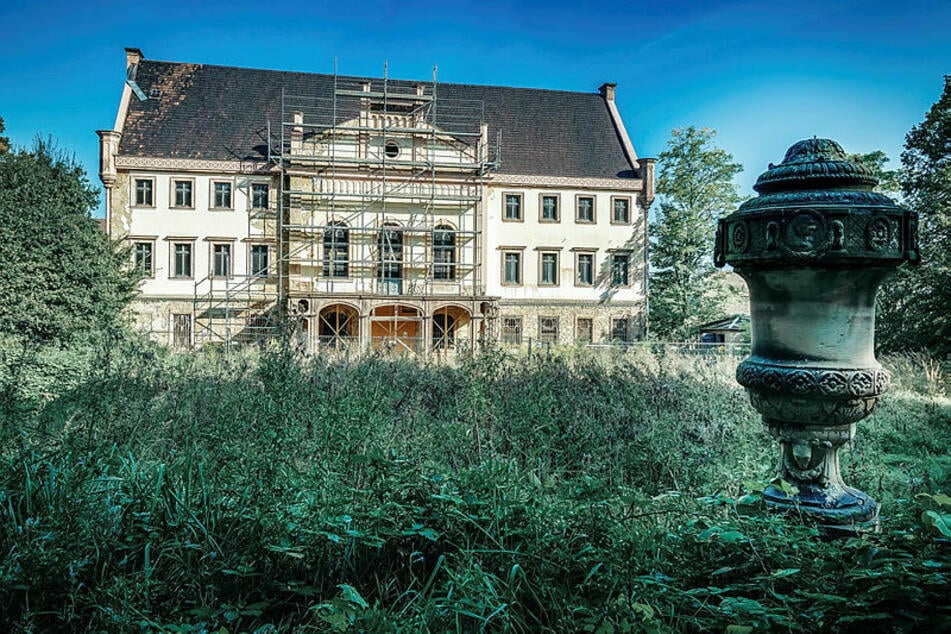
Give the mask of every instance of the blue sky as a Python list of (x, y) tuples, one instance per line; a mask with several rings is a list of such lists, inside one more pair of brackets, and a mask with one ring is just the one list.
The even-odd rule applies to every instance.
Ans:
[(618, 106), (640, 156), (655, 156), (663, 150), (672, 128), (693, 125), (717, 129), (718, 143), (746, 167), (738, 180), (745, 195), (769, 162), (780, 162), (786, 148), (797, 140), (815, 135), (835, 138), (850, 152), (885, 151), (897, 166), (904, 136), (940, 95), (943, 75), (951, 73), (951, 0), (834, 0), (775, 3), (749, 0), (576, 2), (452, 2), (386, 1), (279, 3), (233, 1), (97, 2), (38, 2), (0, 3), (0, 113), (15, 144), (28, 145), (37, 134), (55, 136), (62, 147), (75, 153), (97, 184), (97, 129), (112, 128), (124, 77), (124, 46), (138, 47), (151, 59), (331, 73), (336, 57), (341, 74), (381, 76), (386, 60), (391, 78), (430, 79), (437, 64), (439, 81), (593, 91), (605, 81), (618, 82)]

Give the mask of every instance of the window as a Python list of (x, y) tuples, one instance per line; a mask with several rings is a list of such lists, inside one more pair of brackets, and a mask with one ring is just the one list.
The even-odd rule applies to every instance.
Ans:
[(576, 222), (581, 223), (595, 223), (595, 201), (594, 197), (588, 196), (578, 196), (576, 199)]
[(402, 288), (403, 232), (397, 225), (386, 224), (378, 235), (378, 253), (377, 276), (381, 283), (380, 289), (382, 294), (401, 294)]
[(260, 276), (267, 276), (269, 273), (269, 245), (251, 245), (251, 275)]
[(433, 277), (437, 280), (452, 280), (456, 278), (455, 269), (456, 252), (455, 245), (455, 234), (452, 228), (446, 225), (441, 225), (436, 227), (433, 233)]
[(539, 285), (558, 285), (558, 253), (542, 252), (540, 255), (539, 280)]
[(192, 332), (192, 318), (191, 314), (171, 314), (172, 324), (172, 343), (175, 348), (186, 348), (191, 346)]
[(593, 339), (593, 318), (583, 318), (579, 317), (576, 321), (576, 328), (575, 339), (577, 343), (591, 343)]
[(611, 340), (616, 341), (627, 342), (631, 341), (630, 318), (612, 318)]
[(521, 259), (521, 253), (517, 252), (503, 252), (503, 284), (514, 285), (522, 284)]
[(504, 207), (503, 220), (510, 221), (522, 221), (522, 194), (504, 194)]
[(397, 158), (400, 153), (400, 148), (398, 144), (394, 141), (386, 141), (384, 148), (384, 152), (387, 158)]
[(192, 243), (173, 243), (172, 256), (173, 254), (173, 264), (172, 269), (174, 277), (188, 278), (192, 277)]
[(323, 277), (345, 278), (349, 276), (349, 231), (346, 224), (340, 221), (334, 221), (324, 230), (323, 237), (324, 256), (323, 265)]
[(556, 195), (540, 195), (540, 213), (539, 220), (542, 222), (559, 222), (559, 197)]
[(153, 242), (134, 242), (134, 268), (143, 275), (147, 277), (152, 277), (154, 273), (153, 262)]
[(232, 209), (232, 183), (227, 181), (212, 181), (212, 208), (217, 209)]
[(502, 317), (501, 341), (505, 344), (512, 344), (517, 345), (521, 344), (522, 334), (522, 321), (521, 317)]
[(135, 180), (135, 206), (154, 207), (154, 178), (139, 178)]
[(269, 185), (266, 183), (251, 183), (251, 208), (257, 210), (265, 210), (269, 208)]
[(193, 208), (193, 180), (173, 180), (173, 206), (179, 208)]
[(232, 244), (225, 244), (217, 243), (212, 245), (212, 275), (215, 277), (230, 277), (232, 274)]
[(542, 343), (558, 343), (559, 320), (558, 317), (539, 317), (539, 325), (538, 340)]
[(629, 286), (629, 264), (630, 256), (626, 253), (615, 253), (612, 257), (612, 285), (617, 286)]
[(617, 224), (630, 224), (630, 199), (616, 197), (612, 199), (612, 223)]
[(576, 257), (576, 285), (581, 286), (593, 286), (594, 257), (594, 253), (578, 253)]

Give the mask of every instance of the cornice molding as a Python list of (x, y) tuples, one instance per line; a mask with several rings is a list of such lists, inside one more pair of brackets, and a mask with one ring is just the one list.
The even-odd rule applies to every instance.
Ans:
[(261, 161), (242, 161), (232, 160), (228, 161), (199, 159), (186, 159), (170, 158), (117, 156), (115, 160), (117, 168), (128, 169), (150, 169), (166, 171), (174, 171), (220, 173), (237, 173), (242, 174), (261, 173), (269, 171), (268, 163)]
[(489, 177), (486, 184), (491, 187), (498, 186), (547, 187), (555, 188), (560, 187), (586, 189), (601, 189), (615, 191), (629, 191), (634, 192), (643, 190), (644, 185), (642, 179), (620, 179), (577, 177), (565, 177), (553, 176), (504, 174), (496, 173)]

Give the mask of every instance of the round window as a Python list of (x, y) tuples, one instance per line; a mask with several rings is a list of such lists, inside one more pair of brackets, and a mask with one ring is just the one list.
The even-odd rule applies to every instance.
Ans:
[(389, 158), (396, 158), (400, 153), (400, 148), (398, 144), (394, 141), (386, 141), (384, 148), (385, 155)]

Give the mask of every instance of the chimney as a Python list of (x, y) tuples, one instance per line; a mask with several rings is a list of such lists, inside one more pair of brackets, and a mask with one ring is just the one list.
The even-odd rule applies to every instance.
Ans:
[(599, 89), (600, 94), (606, 101), (611, 102), (615, 102), (615, 91), (617, 84), (615, 83), (604, 83)]
[(125, 48), (127, 60), (127, 66), (136, 65), (144, 58), (144, 56), (141, 50), (137, 48), (129, 48)]

